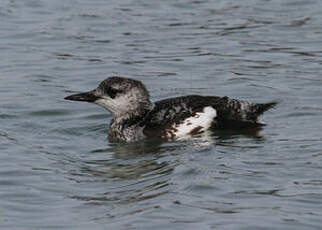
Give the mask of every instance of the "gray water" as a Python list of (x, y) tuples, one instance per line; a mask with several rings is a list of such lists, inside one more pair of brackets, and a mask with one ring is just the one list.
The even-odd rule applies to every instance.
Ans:
[[(159, 1), (47, 0), (1, 0), (0, 8), (0, 229), (155, 229), (322, 229), (322, 77), (322, 1), (276, 0), (167, 0)], [(112, 74), (142, 80), (150, 91), (153, 100), (191, 94), (227, 96), (258, 102), (278, 100), (280, 105), (264, 115), (263, 120), (268, 125), (258, 133), (249, 135), (241, 132), (215, 134), (210, 140), (195, 138), (188, 141), (161, 143), (111, 144), (107, 138), (107, 129), (111, 116), (103, 109), (92, 104), (63, 101), (64, 97), (72, 93), (93, 89), (101, 81)]]

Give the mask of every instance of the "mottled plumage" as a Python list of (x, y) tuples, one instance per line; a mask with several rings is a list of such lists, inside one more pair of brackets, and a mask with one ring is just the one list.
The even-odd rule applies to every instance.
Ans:
[(177, 140), (187, 135), (193, 135), (201, 133), (209, 129), (220, 129), (225, 128), (234, 129), (263, 126), (258, 121), (258, 117), (267, 110), (275, 106), (276, 102), (261, 104), (257, 104), (235, 99), (231, 99), (227, 97), (207, 96), (192, 95), (167, 99), (152, 103), (149, 98), (149, 94), (144, 85), (139, 81), (133, 79), (117, 77), (110, 77), (105, 80), (95, 89), (89, 92), (72, 95), (64, 98), (68, 100), (86, 101), (95, 103), (102, 106), (111, 112), (113, 116), (109, 130), (109, 137), (114, 140), (131, 141), (135, 141), (143, 139), (147, 137), (152, 138), (160, 138)]

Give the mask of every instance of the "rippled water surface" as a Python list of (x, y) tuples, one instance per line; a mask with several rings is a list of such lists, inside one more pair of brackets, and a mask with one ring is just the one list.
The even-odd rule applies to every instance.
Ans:
[[(0, 229), (9, 229), (195, 229), (321, 229), (322, 223), (322, 47), (322, 1), (316, 0), (301, 1), (255, 0), (169, 0), (159, 1), (47, 0), (1, 0), (0, 5), (0, 194)], [(274, 100), (281, 101), (276, 108), (266, 113), (263, 119), (268, 125), (257, 134), (233, 133), (218, 133), (209, 139), (197, 138), (187, 141), (163, 143), (143, 142), (132, 144), (111, 144), (107, 139), (107, 125), (112, 117), (104, 110), (94, 105), (64, 101), (66, 95), (96, 87), (99, 82), (111, 74), (130, 77), (143, 81), (150, 90), (153, 101), (180, 95), (195, 94), (228, 96), (258, 102)]]

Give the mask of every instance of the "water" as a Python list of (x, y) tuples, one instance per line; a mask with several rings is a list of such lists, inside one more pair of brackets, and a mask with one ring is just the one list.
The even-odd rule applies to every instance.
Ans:
[[(322, 223), (322, 119), (322, 26), (322, 2), (317, 0), (302, 1), (252, 0), (234, 1), (220, 0), (134, 1), (72, 0), (68, 1), (30, 0), (1, 0), (0, 5), (0, 78), (0, 229), (222, 229), (321, 229)], [(210, 140), (194, 139), (189, 141), (164, 143), (110, 144), (107, 139), (107, 125), (112, 117), (106, 111), (94, 105), (64, 101), (66, 95), (96, 87), (99, 82), (111, 74), (135, 78), (144, 82), (150, 90), (153, 100), (188, 94), (221, 95), (261, 102), (279, 100), (279, 107), (266, 113), (263, 119), (268, 125), (255, 136), (241, 133), (218, 133)]]

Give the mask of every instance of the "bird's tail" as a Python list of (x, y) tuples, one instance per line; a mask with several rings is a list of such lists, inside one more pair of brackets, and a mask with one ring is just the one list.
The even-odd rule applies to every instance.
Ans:
[(257, 121), (259, 116), (263, 114), (266, 111), (276, 106), (277, 104), (277, 102), (275, 101), (267, 103), (252, 104), (250, 107), (248, 112), (247, 113), (247, 120), (253, 121)]

